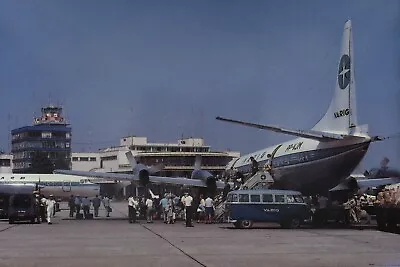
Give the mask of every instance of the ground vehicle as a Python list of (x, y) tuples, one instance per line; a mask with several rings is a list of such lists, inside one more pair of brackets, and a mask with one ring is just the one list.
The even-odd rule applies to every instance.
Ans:
[(254, 222), (276, 222), (285, 228), (297, 228), (307, 219), (311, 216), (311, 211), (307, 204), (304, 201), (301, 192), (285, 190), (275, 190), (264, 189), (260, 190), (238, 190), (229, 192), (227, 196), (226, 208), (228, 212), (228, 216), (229, 220), (233, 220), (236, 228), (251, 228)]
[(35, 185), (27, 184), (4, 184), (0, 186), (0, 193), (2, 201), (2, 209), (5, 216), (5, 211), (7, 211), (6, 215), (10, 223), (19, 220), (26, 220), (34, 222), (36, 216), (35, 201), (33, 193), (35, 189)]

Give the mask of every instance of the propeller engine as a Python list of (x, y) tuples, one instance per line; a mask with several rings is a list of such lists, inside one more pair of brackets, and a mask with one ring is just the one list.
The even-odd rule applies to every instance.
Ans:
[(140, 185), (145, 187), (146, 186), (150, 183), (150, 175), (154, 174), (161, 171), (164, 167), (163, 165), (149, 166), (139, 163), (136, 161), (131, 151), (125, 153), (133, 171), (133, 174), (138, 176)]
[(191, 175), (191, 178), (201, 180), (206, 184), (207, 188), (207, 192), (214, 194), (217, 188), (216, 181), (217, 183), (217, 179), (214, 175), (207, 171), (201, 169), (201, 158), (200, 156), (196, 156), (194, 169)]

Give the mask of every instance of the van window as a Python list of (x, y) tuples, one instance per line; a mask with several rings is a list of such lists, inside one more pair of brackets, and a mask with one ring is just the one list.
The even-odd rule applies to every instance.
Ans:
[(287, 195), (287, 203), (294, 203), (295, 201), (295, 199), (293, 195)]
[(275, 202), (282, 203), (286, 202), (285, 201), (285, 198), (284, 197), (286, 196), (282, 195), (275, 195)]
[(304, 199), (301, 197), (303, 196), (297, 195), (294, 196), (296, 203), (304, 203)]
[(227, 197), (227, 202), (232, 202), (233, 194), (228, 194)]
[(260, 195), (252, 195), (250, 196), (251, 202), (261, 202), (261, 199)]
[(31, 204), (31, 196), (29, 195), (15, 195), (12, 203), (15, 208), (29, 208)]
[(262, 195), (263, 199), (263, 202), (273, 202), (273, 196), (270, 194), (264, 194)]
[(238, 202), (238, 195), (237, 194), (233, 194), (232, 197), (232, 202)]
[(239, 194), (239, 202), (249, 202), (249, 195), (247, 194)]

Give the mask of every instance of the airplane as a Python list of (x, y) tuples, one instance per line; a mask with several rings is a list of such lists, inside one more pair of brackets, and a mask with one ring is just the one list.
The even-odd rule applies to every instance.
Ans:
[[(207, 193), (214, 194), (217, 189), (221, 189), (225, 187), (225, 183), (218, 180), (216, 176), (205, 170), (201, 169), (201, 156), (196, 156), (194, 168), (191, 174), (191, 178), (181, 177), (170, 177), (158, 176), (152, 175), (161, 171), (163, 167), (162, 165), (152, 166), (148, 166), (137, 162), (132, 152), (128, 150), (125, 154), (132, 168), (132, 174), (106, 173), (97, 172), (89, 171), (91, 172), (84, 171), (62, 170), (54, 170), (54, 174), (61, 174), (72, 175), (96, 178), (106, 180), (121, 181), (121, 184), (127, 185), (131, 182), (136, 182), (141, 186), (146, 187), (149, 183), (162, 184), (168, 184), (181, 185), (191, 187), (196, 187), (205, 188)], [(156, 196), (150, 191), (149, 191), (152, 196)], [(97, 181), (91, 180), (93, 182)]]
[(344, 25), (342, 41), (335, 88), (332, 100), (324, 116), (309, 130), (299, 130), (270, 125), (257, 124), (218, 116), (217, 120), (285, 134), (297, 137), (296, 139), (281, 143), (240, 157), (232, 161), (227, 165), (227, 169), (235, 168), (243, 174), (249, 173), (251, 166), (250, 157), (254, 157), (260, 165), (268, 166), (269, 171), (274, 181), (272, 188), (297, 190), (309, 195), (325, 193), (350, 175), (363, 158), (372, 142), (384, 140), (378, 136), (368, 136), (368, 125), (358, 125), (357, 121), (354, 70), (354, 64), (352, 32), (352, 25), (349, 19)]
[[(298, 138), (243, 156), (230, 162), (226, 169), (236, 168), (243, 173), (250, 173), (250, 157), (253, 156), (259, 163), (271, 166), (271, 173), (274, 180), (273, 187), (284, 189), (291, 189), (300, 191), (304, 194), (312, 194), (327, 191), (349, 175), (360, 162), (368, 150), (370, 143), (384, 139), (378, 136), (369, 137), (367, 125), (358, 125), (356, 113), (356, 101), (354, 76), (352, 31), (351, 20), (345, 22), (336, 82), (333, 98), (327, 111), (320, 121), (319, 120), (311, 130), (296, 130), (269, 125), (264, 125), (229, 119), (221, 117), (216, 118), (220, 120), (256, 128), (291, 135)], [(190, 179), (182, 177), (171, 177), (155, 176), (156, 171), (147, 166), (136, 163), (131, 152), (125, 153), (132, 164), (133, 174), (102, 173), (64, 170), (55, 170), (54, 173), (68, 174), (89, 177), (94, 177), (111, 180), (136, 181), (141, 185), (145, 186), (150, 183), (161, 183), (182, 185), (207, 188), (208, 191), (213, 191), (217, 188), (224, 188), (225, 184), (207, 171), (201, 170), (197, 162)]]
[(71, 195), (75, 195), (86, 196), (90, 198), (100, 194), (100, 185), (90, 182), (89, 179), (78, 176), (65, 175), (59, 174), (24, 174), (4, 173), (0, 173), (0, 185), (7, 184), (16, 184), (14, 185), (23, 184), (35, 184), (38, 189), (40, 189), (40, 193), (46, 196), (53, 195), (57, 198), (67, 198)]

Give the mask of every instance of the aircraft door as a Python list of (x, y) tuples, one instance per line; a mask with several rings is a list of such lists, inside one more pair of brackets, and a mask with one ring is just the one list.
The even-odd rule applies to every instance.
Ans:
[(282, 147), (282, 144), (279, 144), (273, 151), (270, 155), (268, 165), (270, 166), (266, 166), (268, 171), (274, 180), (275, 182), (277, 178), (274, 172), (273, 167), (273, 162), (275, 155), (279, 149), (280, 148)]
[(71, 182), (69, 181), (63, 181), (62, 184), (62, 190), (65, 192), (70, 192), (71, 190)]

